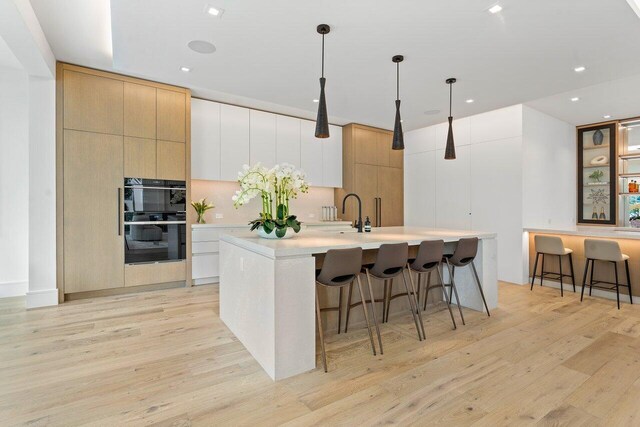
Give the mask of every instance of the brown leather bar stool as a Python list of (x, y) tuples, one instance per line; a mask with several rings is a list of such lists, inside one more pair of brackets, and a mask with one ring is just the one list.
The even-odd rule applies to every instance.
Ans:
[[(357, 281), (362, 300), (365, 300), (362, 284), (359, 276), (362, 264), (362, 248), (352, 248), (350, 249), (339, 249), (327, 251), (321, 270), (317, 273), (316, 280), (316, 305), (317, 323), (319, 332), (324, 370), (327, 372), (326, 354), (324, 340), (324, 336), (321, 315), (321, 311), (333, 311), (337, 310), (341, 313), (342, 298), (340, 298), (340, 302), (338, 307), (331, 307), (321, 308), (319, 300), (318, 286), (323, 286), (327, 288), (340, 288), (341, 294), (344, 287), (353, 285), (354, 281)], [(367, 305), (363, 305), (364, 316), (366, 321), (373, 354), (375, 357), (376, 351), (366, 306)]]
[[(574, 293), (576, 290), (572, 256), (573, 251), (569, 248), (565, 248), (562, 239), (556, 236), (552, 236), (536, 235), (534, 239), (536, 252), (536, 255), (531, 283), (531, 291), (533, 289), (535, 278), (540, 276), (540, 286), (542, 286), (543, 278), (549, 275), (554, 275), (553, 279), (560, 279), (560, 284), (561, 296), (563, 296), (563, 277), (571, 277)], [(559, 261), (559, 273), (551, 272), (545, 272), (544, 267), (545, 255), (557, 256)], [(568, 255), (570, 270), (570, 274), (563, 274), (562, 263), (562, 258)], [(542, 255), (541, 275), (537, 276), (536, 274), (538, 262), (540, 255)]]
[[(620, 309), (620, 301), (619, 286), (628, 287), (630, 303), (633, 304), (631, 288), (630, 283), (631, 283), (628, 262), (629, 256), (621, 252), (618, 242), (611, 240), (605, 240), (585, 239), (584, 244), (586, 261), (581, 292), (581, 302), (583, 299), (589, 265), (591, 263), (591, 268), (589, 284), (589, 296), (591, 296), (594, 285), (599, 289), (611, 290), (616, 289), (617, 304), (617, 308)], [(597, 281), (594, 282), (593, 278), (595, 265), (595, 261), (601, 261), (613, 263), (615, 275), (615, 282)], [(618, 262), (624, 262), (627, 282), (626, 284), (620, 284), (618, 274)], [(615, 287), (608, 287), (596, 286), (601, 283), (613, 285)]]
[[(464, 267), (470, 265), (486, 310), (489, 317), (490, 317), (490, 313), (484, 294), (474, 261), (477, 255), (478, 245), (478, 238), (474, 237), (475, 238), (461, 238), (458, 242), (456, 249), (453, 254), (446, 254), (444, 257), (450, 276), (452, 292), (455, 292), (456, 298), (461, 316), (463, 315), (460, 309), (459, 299), (455, 285), (455, 267)], [(464, 325), (465, 324), (464, 319), (462, 319)]]
[[(354, 306), (368, 302), (373, 306), (374, 302), (383, 302), (383, 310), (385, 306), (385, 300), (374, 300), (372, 289), (371, 277), (386, 281), (402, 276), (403, 281), (418, 335), (420, 342), (423, 338), (424, 334), (424, 328), (419, 308), (415, 297), (416, 293), (414, 288), (411, 293), (404, 273), (408, 260), (408, 243), (398, 243), (394, 244), (384, 244), (379, 247), (375, 263), (362, 266), (362, 272), (366, 274), (371, 300), (364, 300), (352, 304), (351, 299), (351, 290), (349, 293), (349, 299), (347, 309), (345, 333), (348, 327), (350, 309)], [(382, 355), (382, 345), (380, 335), (378, 335), (381, 352)], [(375, 314), (375, 308), (373, 310)]]
[[(444, 245), (444, 240), (435, 240), (431, 241), (423, 241), (420, 245), (415, 259), (409, 261), (408, 266), (410, 280), (413, 281), (412, 272), (416, 273), (418, 280), (416, 299), (419, 303), (420, 299), (421, 283), (425, 275), (427, 278), (424, 300), (424, 306), (423, 310), (426, 310), (429, 291), (439, 288), (444, 289), (444, 282), (440, 271), (441, 261), (443, 257)], [(444, 295), (444, 299), (450, 314), (454, 329), (457, 328), (450, 304), (451, 302), (445, 290)], [(436, 271), (439, 279), (439, 284), (431, 285), (431, 274)]]

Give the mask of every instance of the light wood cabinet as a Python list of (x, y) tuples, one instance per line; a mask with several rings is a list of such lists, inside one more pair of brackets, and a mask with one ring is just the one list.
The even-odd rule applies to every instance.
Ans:
[(156, 179), (174, 180), (186, 180), (185, 165), (184, 159), (185, 157), (185, 143), (157, 140), (157, 170)]
[(162, 89), (157, 89), (157, 139), (161, 140), (177, 142), (185, 142), (186, 134), (186, 98), (185, 93)]
[[(403, 156), (402, 151), (395, 151), (391, 149), (392, 139), (392, 132), (355, 124), (351, 124), (343, 128), (342, 148), (343, 186), (335, 190), (334, 199), (336, 206), (342, 206), (342, 201), (346, 194), (354, 192), (362, 199), (362, 216), (363, 222), (368, 215), (373, 226), (399, 226), (404, 224), (404, 183)], [(352, 221), (357, 219), (357, 202), (351, 198), (347, 202), (347, 207), (343, 219)]]
[(148, 139), (128, 137), (124, 137), (124, 176), (129, 177), (155, 179), (157, 175), (156, 170), (156, 141), (152, 139)]
[(155, 139), (156, 137), (156, 88), (144, 85), (124, 82), (124, 135), (133, 137)]
[[(122, 292), (125, 286), (137, 286), (174, 281), (191, 282), (191, 231), (188, 226), (184, 238), (187, 256), (183, 262), (146, 265), (142, 267), (125, 269), (125, 255), (123, 190), (125, 177), (136, 178), (186, 180), (187, 200), (191, 198), (190, 179), (190, 123), (191, 103), (189, 90), (63, 63), (57, 63), (56, 121), (57, 273), (60, 302), (72, 293), (84, 296)], [(187, 210), (187, 223), (191, 222), (194, 214), (192, 210)]]
[(106, 78), (71, 70), (63, 70), (64, 82), (63, 98), (64, 106), (64, 128), (117, 135), (123, 135), (123, 82), (115, 79)]
[(64, 284), (66, 293), (90, 291), (120, 287), (124, 286), (124, 261), (122, 215), (123, 157), (123, 136), (68, 130), (64, 130)]

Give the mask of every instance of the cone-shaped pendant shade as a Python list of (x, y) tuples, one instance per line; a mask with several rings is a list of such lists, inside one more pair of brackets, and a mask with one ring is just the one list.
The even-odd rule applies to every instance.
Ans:
[(449, 125), (445, 153), (445, 159), (449, 160), (456, 159), (454, 140), (453, 131), (452, 127), (453, 117), (449, 116), (448, 119)]
[(328, 119), (326, 102), (325, 97), (325, 84), (326, 80), (323, 76), (320, 80), (320, 84), (321, 90), (319, 100), (318, 110), (316, 123), (315, 136), (317, 138), (329, 138), (329, 126)]
[(400, 112), (400, 106), (401, 100), (395, 100), (396, 107), (396, 111), (394, 129), (392, 145), (392, 150), (402, 150), (406, 147), (404, 147), (403, 133)]

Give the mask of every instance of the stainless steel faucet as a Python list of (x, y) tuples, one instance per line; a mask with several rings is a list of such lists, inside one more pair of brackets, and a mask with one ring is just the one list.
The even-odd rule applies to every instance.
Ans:
[(358, 219), (356, 220), (355, 227), (359, 233), (363, 232), (362, 209), (362, 203), (360, 198), (357, 194), (353, 193), (349, 193), (344, 197), (342, 205), (342, 213), (345, 214), (346, 200), (350, 197), (352, 196), (356, 198), (358, 203)]

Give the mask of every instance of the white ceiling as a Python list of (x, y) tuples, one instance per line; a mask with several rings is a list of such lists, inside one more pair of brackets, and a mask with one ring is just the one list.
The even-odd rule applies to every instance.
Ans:
[[(406, 131), (446, 120), (448, 104), (447, 76), (460, 79), (454, 87), (454, 116), (461, 117), (640, 74), (640, 20), (625, 0), (498, 0), (504, 10), (493, 16), (486, 11), (497, 0), (415, 0), (393, 1), (351, 0), (347, 1), (255, 0), (112, 0), (109, 14), (109, 0), (31, 0), (51, 47), (59, 60), (106, 69), (189, 87), (198, 96), (313, 118), (319, 90), (320, 38), (314, 27), (323, 22), (333, 27), (326, 39), (327, 104), (333, 123), (359, 122), (391, 129), (394, 117), (395, 67), (390, 58), (395, 54), (405, 54), (405, 62), (401, 64), (401, 93), (403, 122)], [(211, 41), (218, 49), (213, 55), (200, 55), (186, 48), (187, 42), (196, 39)], [(225, 9), (222, 18), (214, 18), (204, 12), (207, 3)], [(576, 103), (566, 103), (563, 94), (555, 107), (536, 106), (559, 111), (576, 108)], [(572, 69), (582, 64), (588, 71), (577, 75)], [(108, 44), (112, 30), (113, 36), (113, 59)], [(179, 71), (181, 65), (193, 68), (189, 74)], [(424, 115), (427, 110), (442, 110), (438, 115)], [(468, 98), (476, 99), (472, 105), (463, 101)]]

